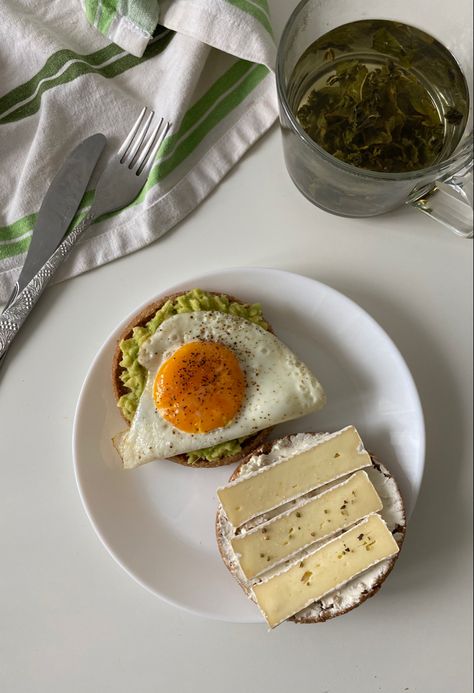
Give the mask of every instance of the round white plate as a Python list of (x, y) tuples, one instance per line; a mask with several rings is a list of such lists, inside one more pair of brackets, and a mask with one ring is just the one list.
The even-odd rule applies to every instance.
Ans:
[[(217, 502), (215, 490), (227, 481), (233, 468), (191, 469), (166, 461), (158, 461), (124, 473), (110, 438), (124, 427), (111, 388), (111, 360), (118, 335), (133, 316), (134, 310), (108, 339), (94, 360), (81, 391), (75, 417), (73, 436), (73, 452), (77, 484), (86, 511), (100, 539), (119, 564), (142, 585), (168, 602), (202, 615), (233, 622), (256, 622), (262, 620), (256, 608), (245, 597), (222, 563), (215, 543), (214, 526)], [(274, 269), (236, 268), (196, 277), (166, 289), (162, 295), (197, 287), (231, 294), (249, 302), (259, 301), (276, 334), (315, 372), (326, 390), (328, 402), (324, 410), (275, 428), (273, 438), (292, 431), (333, 431), (351, 423), (356, 425), (368, 449), (374, 452), (393, 472), (399, 482), (409, 514), (413, 509), (422, 478), (424, 462), (424, 422), (419, 398), (411, 375), (401, 355), (385, 332), (367, 313), (345, 296), (325, 285), (306, 277)]]

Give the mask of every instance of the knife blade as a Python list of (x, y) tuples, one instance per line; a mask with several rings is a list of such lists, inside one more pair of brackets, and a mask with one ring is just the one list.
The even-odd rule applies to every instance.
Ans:
[(40, 207), (33, 230), (30, 244), (25, 261), (12, 293), (4, 309), (10, 305), (52, 254), (62, 240), (76, 213), (94, 169), (106, 143), (106, 137), (99, 133), (91, 136), (82, 141), (67, 157), (53, 179)]

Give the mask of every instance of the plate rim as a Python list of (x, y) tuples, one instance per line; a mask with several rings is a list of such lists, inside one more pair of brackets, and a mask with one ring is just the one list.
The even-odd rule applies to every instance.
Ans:
[(238, 621), (216, 611), (212, 613), (181, 602), (155, 589), (144, 581), (125, 564), (109, 545), (94, 518), (83, 488), (79, 470), (78, 431), (84, 394), (97, 363), (109, 347), (111, 342), (139, 311), (155, 300), (182, 289), (182, 284), (200, 282), (223, 275), (235, 273), (268, 273), (287, 277), (290, 281), (304, 280), (322, 287), (327, 291), (348, 303), (352, 309), (362, 314), (371, 324), (388, 342), (396, 355), (399, 364), (405, 372), (406, 381), (409, 385), (411, 399), (415, 405), (420, 426), (419, 479), (408, 520), (416, 505), (425, 472), (426, 460), (426, 424), (422, 404), (414, 378), (400, 350), (388, 333), (366, 309), (344, 293), (325, 283), (304, 274), (274, 267), (258, 266), (237, 266), (218, 269), (187, 278), (159, 292), (134, 308), (107, 336), (98, 349), (89, 365), (78, 395), (74, 413), (72, 431), (72, 458), (75, 481), (83, 508), (96, 536), (116, 563), (136, 582), (148, 592), (172, 606), (176, 607), (194, 615), (228, 623), (261, 623), (258, 612), (254, 621), (244, 620)]

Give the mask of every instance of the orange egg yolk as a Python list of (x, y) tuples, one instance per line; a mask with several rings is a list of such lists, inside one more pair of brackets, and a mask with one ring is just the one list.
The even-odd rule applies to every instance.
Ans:
[(161, 415), (165, 419), (173, 426), (187, 433), (205, 433), (227, 425), (235, 416), (241, 407), (245, 392), (245, 378), (236, 355), (227, 347), (219, 343), (194, 341), (187, 343), (177, 349), (170, 358), (161, 365), (155, 378), (153, 392), (155, 404)]

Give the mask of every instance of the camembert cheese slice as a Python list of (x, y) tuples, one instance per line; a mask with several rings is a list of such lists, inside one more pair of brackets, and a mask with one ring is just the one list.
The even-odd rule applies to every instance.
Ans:
[(373, 514), (348, 531), (328, 542), (288, 568), (265, 581), (255, 585), (253, 591), (257, 602), (269, 626), (273, 628), (283, 621), (334, 590), (340, 587), (364, 571), (385, 559), (392, 557), (399, 551), (399, 547), (385, 523), (378, 514)]
[(323, 539), (359, 521), (368, 515), (382, 509), (383, 504), (375, 488), (364, 471), (358, 471), (348, 479), (334, 486), (294, 509), (242, 535), (234, 537), (231, 542), (234, 551), (239, 559), (240, 565), (247, 579), (251, 579), (298, 551), (313, 543)]
[(355, 471), (371, 465), (371, 460), (355, 427), (349, 426), (340, 431), (324, 436), (309, 450), (273, 463), (247, 476), (236, 480), (217, 491), (218, 497), (229, 520), (235, 528), (251, 519), (284, 503)]

